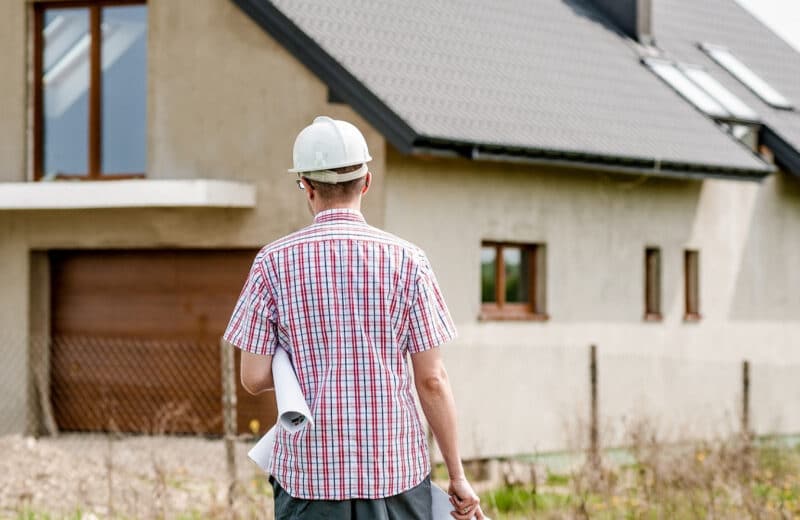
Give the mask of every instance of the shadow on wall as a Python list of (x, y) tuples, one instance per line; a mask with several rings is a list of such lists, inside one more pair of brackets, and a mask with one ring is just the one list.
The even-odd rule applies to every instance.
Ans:
[(743, 249), (741, 263), (736, 278), (729, 316), (732, 320), (748, 321), (753, 320), (786, 321), (800, 321), (800, 180), (782, 172), (766, 179), (758, 195), (748, 236)]

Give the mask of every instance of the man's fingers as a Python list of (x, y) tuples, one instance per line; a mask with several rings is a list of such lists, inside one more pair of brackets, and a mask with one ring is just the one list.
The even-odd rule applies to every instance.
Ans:
[(454, 505), (454, 509), (451, 513), (451, 515), (458, 520), (471, 520), (475, 519), (480, 520), (484, 518), (482, 511), (479, 505), (479, 499), (475, 498), (474, 500), (466, 500), (459, 506)]

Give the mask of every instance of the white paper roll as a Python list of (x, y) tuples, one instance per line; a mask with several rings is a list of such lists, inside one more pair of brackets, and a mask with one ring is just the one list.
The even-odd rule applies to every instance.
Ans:
[(288, 355), (282, 348), (278, 348), (273, 358), (272, 369), (278, 411), (279, 423), (286, 430), (293, 433), (298, 431), (308, 423), (313, 426), (313, 417), (305, 399)]
[(271, 428), (248, 452), (248, 457), (256, 463), (265, 473), (269, 474), (269, 465), (271, 461), (273, 448), (275, 443), (276, 431), (277, 424)]

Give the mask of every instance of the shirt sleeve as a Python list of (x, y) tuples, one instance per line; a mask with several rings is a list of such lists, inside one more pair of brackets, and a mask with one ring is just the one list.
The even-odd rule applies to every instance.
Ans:
[(415, 291), (409, 315), (409, 333), (407, 343), (409, 353), (418, 353), (440, 345), (455, 338), (457, 334), (456, 329), (449, 312), (430, 264), (426, 256), (422, 254), (418, 267)]
[(243, 350), (254, 354), (265, 355), (274, 355), (278, 345), (277, 334), (277, 309), (265, 275), (261, 258), (257, 257), (253, 264), (223, 337), (226, 341)]

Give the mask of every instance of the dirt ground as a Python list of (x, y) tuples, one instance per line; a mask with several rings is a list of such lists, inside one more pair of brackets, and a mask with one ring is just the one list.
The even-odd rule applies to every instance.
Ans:
[(98, 518), (230, 518), (233, 510), (238, 518), (272, 519), (272, 500), (270, 487), (263, 474), (245, 455), (251, 444), (236, 443), (237, 484), (232, 508), (227, 499), (228, 482), (224, 443), (220, 440), (191, 437), (118, 436), (71, 434), (52, 438), (35, 438), (18, 436), (0, 436), (0, 518), (20, 519), (57, 518), (83, 519)]

